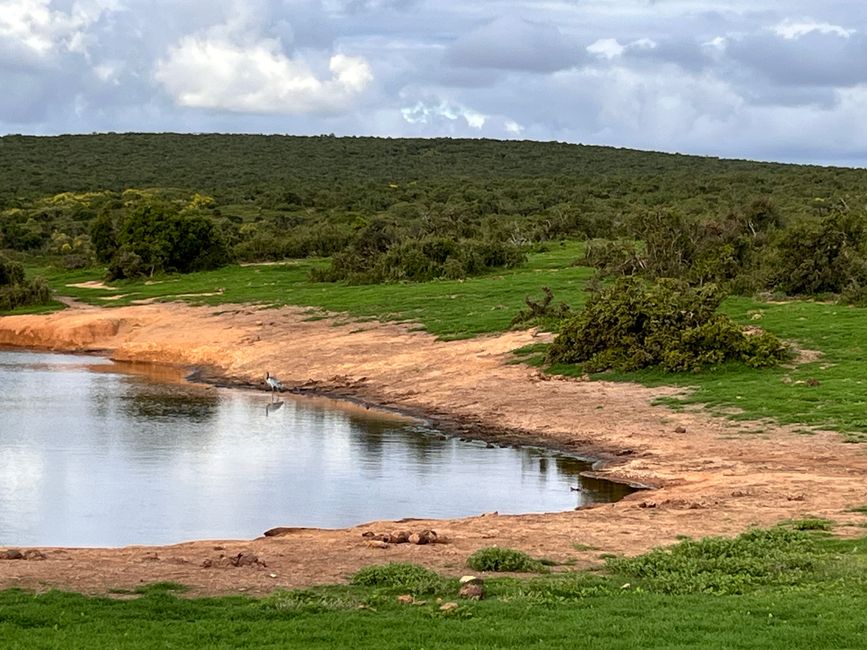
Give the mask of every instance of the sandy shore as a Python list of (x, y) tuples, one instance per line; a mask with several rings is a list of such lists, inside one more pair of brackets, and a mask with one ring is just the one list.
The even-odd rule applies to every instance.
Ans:
[[(195, 593), (266, 592), (275, 588), (339, 582), (364, 564), (410, 560), (453, 575), (462, 573), (466, 557), (478, 548), (497, 544), (581, 566), (597, 562), (601, 553), (638, 553), (685, 535), (736, 534), (750, 527), (811, 515), (835, 520), (838, 534), (859, 535), (864, 517), (845, 510), (867, 503), (867, 446), (847, 444), (833, 431), (808, 436), (765, 423), (738, 423), (711, 417), (702, 412), (678, 413), (650, 404), (654, 398), (674, 391), (627, 384), (551, 379), (526, 366), (507, 364), (510, 351), (535, 340), (528, 331), (444, 343), (399, 325), (308, 320), (300, 309), (261, 310), (247, 306), (195, 307), (179, 304), (155, 304), (111, 309), (79, 307), (48, 316), (0, 317), (0, 345), (71, 351), (105, 351), (112, 359), (177, 364), (202, 368), (203, 377), (259, 386), (265, 369), (278, 375), (288, 387), (347, 397), (425, 416), (463, 435), (534, 443), (603, 459), (602, 475), (655, 486), (616, 503), (562, 513), (513, 516), (488, 515), (459, 520), (380, 522), (345, 530), (290, 530), (281, 535), (248, 541), (197, 541), (172, 546), (113, 549), (41, 549), (29, 559), (0, 561), (0, 587), (59, 588), (98, 592), (168, 579), (192, 586)], [(363, 531), (421, 530), (429, 527), (449, 539), (446, 544), (370, 546), (362, 536)], [(261, 563), (235, 567), (227, 559), (242, 553), (255, 555)]]

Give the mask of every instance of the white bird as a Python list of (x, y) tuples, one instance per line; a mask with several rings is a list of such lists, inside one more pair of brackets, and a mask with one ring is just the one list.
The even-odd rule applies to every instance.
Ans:
[(283, 390), (283, 386), (281, 382), (275, 377), (269, 374), (271, 373), (266, 371), (265, 382), (270, 388), (272, 392), (281, 391)]

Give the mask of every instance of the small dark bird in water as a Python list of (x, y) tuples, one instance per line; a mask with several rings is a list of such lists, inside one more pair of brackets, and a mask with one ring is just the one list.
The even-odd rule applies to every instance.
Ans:
[(570, 490), (573, 491), (580, 492), (584, 492), (583, 487), (579, 486), (570, 486)]

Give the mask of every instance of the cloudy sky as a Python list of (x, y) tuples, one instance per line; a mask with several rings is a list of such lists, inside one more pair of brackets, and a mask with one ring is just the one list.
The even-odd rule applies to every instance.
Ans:
[(867, 1), (803, 0), (484, 0), (0, 0), (0, 133), (50, 134), (101, 131), (253, 132), (307, 134), (486, 137), (566, 141), (735, 157), (867, 166)]

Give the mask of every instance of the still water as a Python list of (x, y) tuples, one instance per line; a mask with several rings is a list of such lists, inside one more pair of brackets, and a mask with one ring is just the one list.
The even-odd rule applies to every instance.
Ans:
[(415, 421), (316, 398), (282, 396), (276, 404), (267, 393), (220, 389), (184, 382), (177, 370), (139, 364), (117, 364), (100, 358), (0, 350), (0, 545), (117, 546), (131, 544), (162, 544), (202, 538), (251, 538), (274, 526), (344, 527), (372, 520), (408, 517), (459, 517), (497, 510), (502, 513), (564, 511), (585, 503), (616, 500), (630, 490), (622, 486), (578, 477), (589, 463), (539, 449), (488, 448), (482, 443), (447, 438)]

